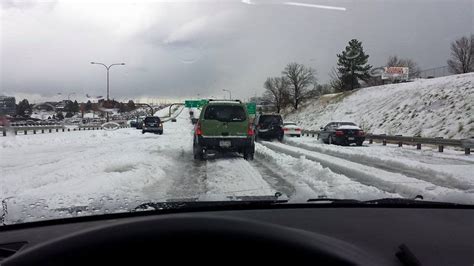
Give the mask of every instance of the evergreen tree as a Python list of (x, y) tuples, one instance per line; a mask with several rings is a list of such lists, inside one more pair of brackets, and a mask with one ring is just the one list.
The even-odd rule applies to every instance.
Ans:
[(80, 107), (78, 102), (77, 101), (76, 99), (72, 104), (72, 110), (71, 110), (74, 114), (80, 111)]
[(64, 118), (64, 116), (62, 112), (60, 111), (58, 111), (56, 115), (56, 118), (59, 120), (63, 120)]
[(87, 111), (91, 111), (93, 106), (91, 101), (89, 99), (86, 104), (85, 109)]
[(32, 109), (27, 99), (23, 99), (23, 100), (19, 102), (16, 109), (17, 113), (17, 115), (24, 117), (28, 117), (32, 112)]
[(73, 115), (73, 113), (68, 111), (69, 112), (67, 112), (65, 117), (67, 118), (71, 118)]
[(127, 104), (128, 110), (131, 111), (136, 109), (136, 108), (135, 104), (133, 100), (129, 100)]
[(349, 44), (342, 53), (337, 55), (338, 59), (338, 67), (337, 69), (340, 75), (345, 90), (352, 90), (356, 88), (360, 87), (359, 79), (365, 81), (370, 78), (369, 72), (372, 67), (368, 62), (369, 55), (365, 54), (361, 42), (356, 39), (352, 39)]
[(71, 101), (66, 101), (66, 103), (64, 109), (65, 112), (71, 112), (72, 114), (73, 110), (73, 102)]

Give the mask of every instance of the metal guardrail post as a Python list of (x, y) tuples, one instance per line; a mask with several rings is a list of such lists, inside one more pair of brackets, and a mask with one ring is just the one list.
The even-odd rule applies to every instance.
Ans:
[(62, 132), (65, 132), (65, 130), (66, 129), (62, 128)]
[(70, 132), (70, 128), (68, 128), (67, 131)]
[(44, 129), (41, 129), (41, 133), (44, 134)]
[(17, 135), (17, 130), (14, 130), (15, 135)]
[(421, 150), (421, 143), (417, 143), (416, 146), (417, 146), (417, 150)]
[(27, 135), (27, 130), (24, 130), (24, 135)]
[[(403, 142), (400, 140), (398, 143), (398, 147), (402, 147), (403, 146)], [(396, 135), (394, 136), (401, 137), (402, 137), (402, 135)]]
[[(444, 150), (444, 145), (440, 144), (439, 146), (438, 144), (438, 150), (439, 152), (443, 152)], [(438, 137), (435, 139), (443, 139), (443, 137)]]
[(5, 129), (1, 130), (3, 131), (3, 135), (5, 138), (6, 134), (6, 130)]
[(49, 132), (50, 133), (52, 133), (52, 129), (50, 127)]
[(33, 129), (33, 134), (36, 134), (36, 129)]
[(373, 139), (371, 137), (369, 140), (369, 144), (373, 144)]
[(465, 148), (465, 155), (470, 155), (470, 148)]
[(58, 128), (56, 128), (56, 132), (58, 132)]

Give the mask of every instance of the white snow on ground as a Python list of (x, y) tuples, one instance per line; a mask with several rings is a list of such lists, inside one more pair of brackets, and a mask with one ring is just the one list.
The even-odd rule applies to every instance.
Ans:
[(325, 95), (318, 100), (306, 102), (298, 111), (289, 114), (284, 118), (296, 122), (305, 129), (317, 130), (331, 121), (349, 121), (357, 123), (366, 131), (377, 134), (382, 133), (390, 135), (419, 135), (424, 137), (469, 138), (474, 136), (474, 73), (422, 80), (406, 83), (384, 85), (360, 89), (356, 91), (337, 94)]
[(308, 159), (320, 163), (324, 166), (329, 168), (333, 171), (343, 174), (353, 180), (368, 185), (373, 186), (385, 191), (399, 194), (408, 198), (413, 198), (417, 195), (421, 195), (427, 200), (443, 201), (452, 202), (474, 204), (474, 191), (470, 190), (462, 190), (436, 185), (426, 181), (411, 177), (406, 176), (400, 173), (391, 172), (351, 161), (322, 153), (308, 150), (276, 142), (261, 142), (264, 146), (273, 150), (287, 154), (297, 158), (303, 156)]
[[(7, 199), (8, 209), (7, 223), (31, 221), (42, 219), (65, 217), (73, 215), (95, 214), (129, 210), (144, 202), (203, 197), (210, 198), (245, 195), (272, 195), (275, 191), (264, 181), (258, 171), (250, 166), (243, 158), (226, 158), (210, 160), (202, 165), (194, 163), (192, 155), (192, 127), (188, 112), (182, 112), (177, 121), (164, 123), (164, 135), (142, 134), (140, 130), (129, 128), (112, 131), (81, 131), (35, 135), (0, 137), (1, 158), (0, 163), (0, 199)], [(177, 113), (185, 108), (179, 107)], [(73, 206), (74, 212), (70, 213)]]
[(416, 150), (416, 147), (406, 145), (402, 147), (395, 145), (390, 145), (384, 146), (379, 143), (367, 144), (363, 147), (349, 146), (340, 146), (324, 144), (315, 138), (307, 137), (300, 138), (286, 138), (285, 142), (292, 145), (356, 162), (396, 172), (402, 173), (408, 176), (412, 176), (438, 185), (466, 190), (474, 190), (474, 156), (467, 156), (461, 151), (452, 150), (448, 148), (444, 149), (444, 153), (439, 153), (436, 148), (432, 148), (425, 146), (420, 150)]
[(279, 173), (282, 178), (294, 187), (295, 191), (294, 195), (290, 195), (292, 201), (303, 202), (310, 198), (318, 198), (322, 197), (331, 198), (366, 200), (373, 199), (391, 197), (402, 197), (395, 193), (386, 192), (370, 185), (365, 185), (350, 179), (346, 176), (334, 173), (329, 168), (324, 168), (318, 163), (307, 159), (303, 156), (296, 158), (283, 153), (279, 153), (266, 147), (266, 143), (262, 144), (256, 143), (256, 155), (260, 163), (267, 164), (269, 168), (273, 168), (275, 172)]
[(207, 194), (214, 195), (243, 196), (273, 195), (275, 191), (271, 189), (269, 184), (263, 180), (259, 172), (255, 169), (246, 161), (241, 158), (231, 158), (229, 159), (210, 160), (207, 164), (207, 186), (208, 190)]

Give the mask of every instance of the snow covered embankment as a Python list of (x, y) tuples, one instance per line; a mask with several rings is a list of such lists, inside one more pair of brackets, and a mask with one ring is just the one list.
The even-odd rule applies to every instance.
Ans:
[(353, 92), (325, 95), (318, 100), (306, 102), (298, 111), (286, 115), (285, 119), (297, 122), (305, 129), (317, 130), (329, 122), (334, 121), (353, 121), (369, 132), (376, 134), (398, 135), (453, 138), (458, 139), (474, 137), (474, 73), (462, 74), (432, 79), (420, 80), (408, 83), (392, 84), (360, 89)]

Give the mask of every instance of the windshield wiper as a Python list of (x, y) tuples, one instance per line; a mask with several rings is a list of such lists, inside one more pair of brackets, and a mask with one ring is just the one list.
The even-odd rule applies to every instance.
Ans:
[(463, 205), (461, 204), (446, 202), (427, 201), (418, 199), (400, 198), (382, 198), (380, 199), (379, 199), (364, 201), (364, 203), (369, 204), (374, 204), (395, 205), (408, 206), (419, 205), (426, 205), (446, 206)]
[(446, 206), (465, 206), (461, 204), (447, 202), (425, 201), (421, 195), (418, 195), (414, 198), (383, 198), (371, 200), (362, 201), (353, 199), (348, 199), (326, 198), (322, 197), (320, 198), (308, 199), (307, 202), (310, 203), (328, 204), (333, 205), (337, 205), (341, 204), (346, 205), (348, 204), (353, 205), (365, 206), (369, 205), (392, 206)]
[(279, 198), (283, 196), (280, 192), (276, 192), (275, 195), (263, 196), (238, 196), (228, 197), (229, 200), (217, 201), (199, 201), (198, 198), (176, 199), (169, 199), (165, 202), (149, 202), (141, 204), (133, 209), (134, 211), (149, 210), (162, 210), (185, 209), (197, 209), (219, 207), (244, 207), (267, 206), (276, 204), (287, 203), (289, 199), (285, 199)]
[(348, 204), (346, 203), (353, 204), (359, 204), (364, 202), (358, 200), (352, 199), (346, 199), (328, 198), (311, 198), (313, 199), (308, 199), (307, 202), (325, 203), (334, 204)]

